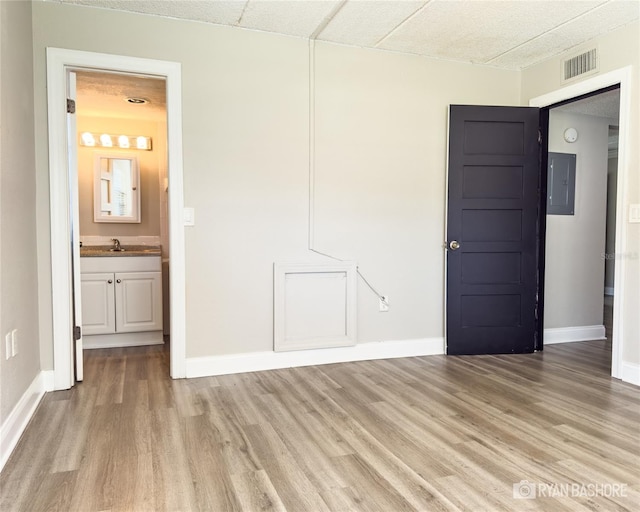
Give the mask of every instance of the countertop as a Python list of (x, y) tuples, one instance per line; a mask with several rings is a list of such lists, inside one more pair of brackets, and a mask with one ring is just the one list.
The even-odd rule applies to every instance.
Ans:
[(122, 245), (122, 251), (112, 251), (113, 245), (101, 245), (99, 246), (82, 246), (80, 249), (80, 257), (121, 257), (144, 256), (161, 256), (161, 246), (137, 245)]

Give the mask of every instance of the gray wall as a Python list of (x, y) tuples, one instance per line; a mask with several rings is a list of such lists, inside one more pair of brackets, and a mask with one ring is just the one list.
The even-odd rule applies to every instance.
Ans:
[[(278, 261), (328, 261), (307, 251), (308, 185), (308, 42), (302, 39), (252, 31), (39, 1), (34, 4), (34, 43), (37, 139), (46, 141), (45, 47), (49, 46), (178, 61), (182, 64), (185, 204), (196, 209), (196, 227), (186, 229), (187, 320), (187, 358), (273, 349), (273, 262)], [(448, 103), (518, 104), (520, 73), (478, 66), (429, 60), (420, 57), (317, 43), (317, 115), (316, 218), (317, 248), (341, 258), (357, 260), (363, 273), (383, 293), (391, 297), (391, 312), (380, 315), (376, 297), (360, 282), (358, 319), (359, 342), (443, 337), (443, 251), (447, 107)], [(46, 204), (48, 193), (46, 144), (37, 144), (39, 198)], [(51, 360), (50, 303), (42, 302), (43, 350)], [(41, 233), (40, 267), (49, 267), (48, 233)], [(41, 278), (41, 297), (48, 297), (50, 271)], [(48, 226), (48, 210), (39, 208), (38, 222)], [(113, 27), (118, 27), (118, 38), (113, 38)]]
[[(0, 315), (0, 424), (4, 421), (40, 370), (40, 357), (38, 325), (38, 274), (36, 262), (37, 245), (36, 232), (36, 186), (33, 144), (34, 128), (31, 8), (31, 2), (0, 2), (0, 28), (1, 38), (0, 73), (2, 77), (2, 88), (0, 94), (0, 123), (2, 127), (0, 143)], [(13, 329), (18, 329), (19, 353), (8, 361), (5, 357), (5, 334)]]
[[(545, 328), (552, 328), (603, 325), (603, 315), (605, 233), (607, 188), (608, 132), (610, 119), (562, 112), (551, 110), (549, 124), (549, 152), (576, 154), (576, 187), (574, 215), (547, 215), (545, 287)], [(576, 128), (579, 134), (576, 143), (567, 143), (562, 136), (568, 127)]]
[(606, 247), (605, 249), (607, 256), (605, 263), (605, 287), (609, 288), (609, 292), (614, 288), (615, 266), (615, 258), (612, 257), (615, 253), (616, 208), (617, 200), (617, 176), (618, 158), (616, 156), (608, 159), (607, 190), (607, 212), (606, 235)]
[[(47, 46), (144, 57), (181, 62), (183, 77), (183, 108), (185, 204), (196, 208), (197, 225), (186, 232), (187, 312), (187, 358), (272, 349), (272, 265), (274, 261), (324, 261), (306, 250), (308, 157), (308, 47), (303, 39), (217, 26), (38, 1), (33, 6), (36, 139), (39, 296), (43, 363), (50, 369), (52, 363), (49, 231), (46, 125), (45, 52)], [(454, 103), (518, 105), (547, 92), (559, 89), (559, 57), (520, 72), (425, 59), (419, 57), (319, 43), (317, 47), (317, 109), (316, 228), (318, 248), (343, 259), (355, 259), (372, 283), (391, 298), (391, 312), (379, 315), (375, 298), (361, 282), (358, 321), (360, 341), (395, 340), (443, 336), (443, 252), (447, 104)], [(601, 72), (639, 63), (638, 23), (598, 38)], [(640, 260), (628, 261), (627, 309), (624, 314), (625, 360), (639, 364)], [(640, 200), (638, 147), (632, 147), (628, 164), (632, 170), (625, 207)], [(640, 251), (638, 225), (625, 225), (631, 253)], [(637, 80), (632, 91), (634, 113), (640, 109)], [(631, 140), (640, 139), (637, 115), (631, 126)], [(118, 27), (118, 38), (112, 38), (113, 27)]]

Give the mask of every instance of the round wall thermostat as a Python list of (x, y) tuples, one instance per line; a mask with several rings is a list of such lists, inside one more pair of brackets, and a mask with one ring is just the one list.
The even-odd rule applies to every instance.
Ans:
[(576, 129), (574, 128), (567, 128), (564, 132), (564, 140), (569, 143), (572, 143), (576, 141), (578, 137), (578, 133)]

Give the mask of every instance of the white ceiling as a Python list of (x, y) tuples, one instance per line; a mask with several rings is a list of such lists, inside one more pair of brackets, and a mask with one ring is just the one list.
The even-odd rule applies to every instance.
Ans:
[(618, 119), (620, 108), (620, 89), (615, 89), (603, 93), (566, 104), (555, 108), (554, 110), (607, 118), (612, 119)]
[[(162, 79), (123, 74), (87, 71), (76, 71), (76, 95), (77, 111), (80, 116), (113, 117), (129, 119), (162, 120), (166, 117), (166, 81)], [(130, 97), (146, 99), (146, 104), (132, 104), (125, 101)]]
[(510, 69), (522, 69), (553, 56), (639, 18), (640, 4), (637, 0), (325, 0), (47, 0), (59, 2), (142, 13), (252, 29), (350, 45), (416, 54), (429, 57), (488, 65)]

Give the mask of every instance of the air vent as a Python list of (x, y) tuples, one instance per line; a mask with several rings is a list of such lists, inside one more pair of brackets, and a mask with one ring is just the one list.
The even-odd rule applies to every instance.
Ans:
[(584, 74), (597, 71), (597, 51), (594, 47), (594, 49), (587, 51), (564, 61), (564, 71), (563, 80), (567, 81)]

